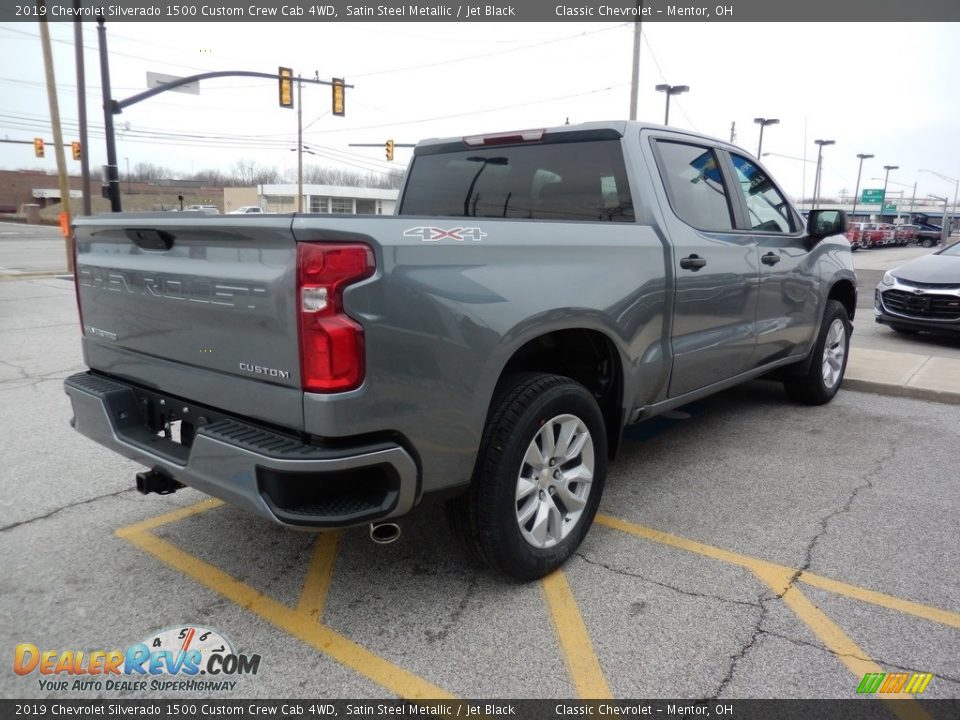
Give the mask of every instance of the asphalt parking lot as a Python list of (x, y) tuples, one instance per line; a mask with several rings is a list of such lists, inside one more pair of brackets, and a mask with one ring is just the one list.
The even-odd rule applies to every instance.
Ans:
[(288, 532), (187, 489), (167, 497), (141, 496), (132, 488), (137, 467), (72, 432), (62, 379), (82, 368), (72, 283), (49, 277), (0, 282), (0, 450), (3, 493), (0, 500), (0, 647), (8, 656), (0, 677), (2, 697), (181, 697), (181, 692), (41, 690), (37, 675), (17, 676), (9, 663), (15, 644), (29, 642), (43, 649), (116, 650), (175, 627), (217, 630), (241, 652), (262, 656), (257, 674), (230, 676), (236, 687), (205, 693), (211, 697), (404, 698), (671, 697), (852, 697), (865, 672), (931, 673), (923, 698), (960, 698), (960, 496), (955, 465), (960, 429), (956, 406), (844, 391), (828, 407), (808, 408), (789, 404), (778, 385), (757, 382), (631, 429), (619, 459), (611, 470), (597, 523), (564, 571), (534, 584), (515, 584), (467, 564), (435, 507), (424, 508), (404, 522), (402, 538), (390, 546), (373, 546), (363, 528), (317, 536)]

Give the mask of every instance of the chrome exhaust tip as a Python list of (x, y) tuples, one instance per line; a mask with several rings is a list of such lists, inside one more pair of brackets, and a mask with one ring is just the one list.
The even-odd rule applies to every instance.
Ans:
[(398, 524), (390, 522), (385, 522), (381, 523), (371, 523), (369, 527), (369, 535), (371, 540), (377, 544), (384, 545), (392, 543), (400, 537), (401, 529)]

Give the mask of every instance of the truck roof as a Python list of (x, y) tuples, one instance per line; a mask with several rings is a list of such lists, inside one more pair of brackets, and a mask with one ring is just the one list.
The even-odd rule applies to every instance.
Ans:
[(668, 131), (672, 133), (683, 134), (695, 139), (707, 140), (714, 144), (720, 144), (728, 148), (753, 156), (748, 150), (719, 138), (674, 127), (642, 121), (596, 121), (590, 122), (532, 129), (528, 128), (517, 128), (487, 133), (476, 133), (467, 136), (425, 139), (420, 141), (414, 150), (414, 154), (424, 154), (423, 150), (437, 152), (441, 151), (439, 146), (463, 146), (467, 139), (476, 139), (493, 136), (504, 138), (515, 135), (519, 143), (521, 134), (533, 132), (538, 132), (544, 135), (553, 135), (564, 133), (592, 134), (613, 131), (622, 137), (632, 132), (639, 132), (644, 129)]

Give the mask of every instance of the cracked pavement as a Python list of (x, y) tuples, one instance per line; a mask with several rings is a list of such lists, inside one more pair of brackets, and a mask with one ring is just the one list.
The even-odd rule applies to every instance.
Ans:
[[(924, 697), (960, 697), (960, 629), (832, 593), (803, 583), (805, 571), (956, 613), (960, 612), (960, 496), (955, 466), (960, 428), (956, 407), (844, 391), (824, 409), (790, 405), (776, 384), (754, 383), (706, 401), (693, 413), (677, 413), (656, 432), (630, 433), (606, 483), (602, 514), (794, 569), (788, 585), (801, 591), (884, 670), (934, 673)], [(293, 696), (307, 698), (384, 697), (385, 689), (115, 535), (114, 530), (198, 502), (204, 496), (189, 489), (164, 498), (132, 492), (137, 466), (80, 437), (69, 428), (70, 409), (60, 381), (82, 367), (72, 284), (55, 278), (0, 282), (0, 451), (3, 492), (0, 502), (0, 650), (9, 657), (18, 641), (53, 649), (123, 648), (158, 629), (190, 622), (221, 630), (240, 650), (263, 655), (263, 671), (242, 686), (249, 697)], [(595, 525), (564, 571), (603, 673), (615, 698), (850, 697), (860, 681), (771, 588), (744, 567)], [(336, 633), (440, 687), (465, 697), (575, 697), (575, 692), (540, 585), (506, 582), (470, 565), (456, 546), (438, 507), (426, 507), (404, 522), (400, 541), (385, 547), (371, 545), (363, 528), (342, 533), (323, 619)], [(157, 528), (155, 535), (289, 607), (295, 607), (312, 557), (313, 535), (284, 531), (226, 505)], [(3, 697), (46, 697), (34, 680), (16, 677), (6, 664), (0, 673)]]

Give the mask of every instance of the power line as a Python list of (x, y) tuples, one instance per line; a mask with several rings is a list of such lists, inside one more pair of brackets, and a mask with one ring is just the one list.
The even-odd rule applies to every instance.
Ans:
[(519, 52), (555, 43), (579, 38), (628, 26), (631, 23), (622, 23), (613, 26), (587, 31), (517, 47), (430, 63), (400, 67), (364, 73), (354, 73), (349, 75), (352, 80), (379, 75), (395, 73), (441, 66), (491, 57), (510, 53)]

